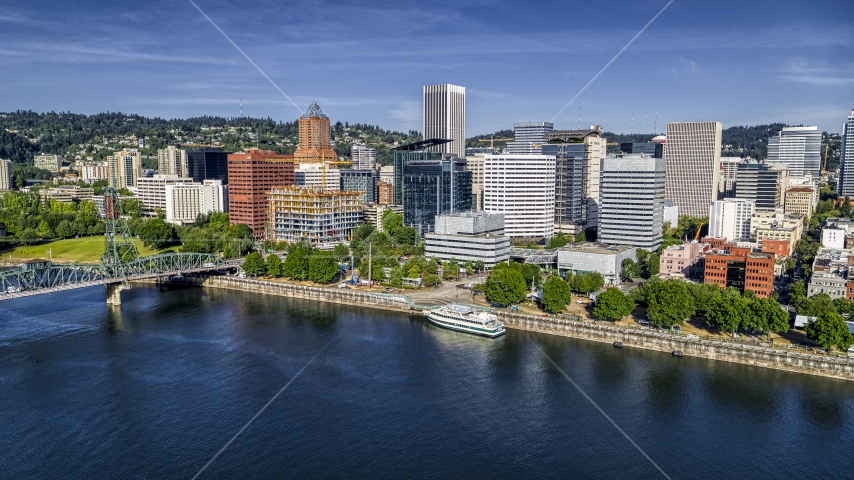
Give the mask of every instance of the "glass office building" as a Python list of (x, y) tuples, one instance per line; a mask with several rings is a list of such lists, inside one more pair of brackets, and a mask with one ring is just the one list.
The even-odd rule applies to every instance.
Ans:
[(205, 180), (221, 180), (223, 184), (228, 184), (228, 152), (224, 152), (221, 148), (209, 147), (204, 147), (196, 150), (187, 152), (187, 172), (194, 182), (202, 183)]
[(422, 235), (434, 231), (435, 216), (470, 211), (472, 202), (472, 173), (466, 169), (466, 159), (446, 155), (445, 159), (431, 160), (411, 160), (406, 165), (401, 184), (402, 188), (403, 221), (405, 225), (413, 227)]
[(374, 170), (355, 170), (339, 169), (340, 179), (340, 190), (351, 192), (353, 191), (364, 192), (364, 204), (376, 203), (376, 180)]

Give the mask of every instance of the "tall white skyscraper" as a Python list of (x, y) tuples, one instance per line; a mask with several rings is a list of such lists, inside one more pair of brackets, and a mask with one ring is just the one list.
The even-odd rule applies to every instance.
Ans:
[(665, 185), (665, 159), (652, 157), (642, 154), (628, 154), (614, 157), (607, 157), (601, 160), (601, 170), (598, 239), (602, 243), (616, 245), (626, 245), (654, 251), (662, 244)]
[(368, 170), (376, 168), (376, 149), (358, 145), (356, 145), (351, 147), (351, 168), (355, 170)]
[(514, 141), (508, 143), (506, 149), (506, 153), (511, 154), (534, 154), (538, 155), (542, 153), (541, 148), (542, 144), (548, 143), (547, 134), (555, 129), (552, 122), (520, 122), (514, 124)]
[(720, 174), (720, 159), (722, 128), (721, 122), (709, 122), (690, 122), (668, 123), (666, 129), (666, 142), (664, 148), (664, 155), (666, 162), (666, 200), (674, 203), (678, 208), (679, 214), (702, 218), (707, 215), (710, 202), (717, 200)]
[(843, 124), (842, 135), (842, 146), (840, 154), (840, 171), (838, 183), (838, 194), (842, 197), (847, 196), (854, 197), (854, 110), (852, 110), (851, 115), (848, 116), (847, 121)]
[(165, 175), (176, 175), (180, 177), (188, 177), (188, 158), (187, 151), (182, 149), (178, 149), (174, 146), (170, 145), (163, 149), (158, 149), (158, 173)]
[(746, 199), (728, 198), (724, 200), (711, 202), (709, 213), (710, 220), (709, 227), (708, 236), (716, 238), (724, 238), (729, 241), (734, 241), (750, 238), (750, 225), (751, 219), (755, 210), (755, 205), (753, 201)]
[(555, 157), (546, 155), (485, 155), (484, 160), (484, 211), (491, 212), (504, 213), (505, 223), (505, 235), (512, 237), (549, 238), (554, 234), (555, 182)]
[(423, 86), (423, 136), (424, 140), (433, 139), (449, 139), (453, 142), (429, 148), (432, 150), (444, 153), (451, 153), (464, 159), (465, 153), (465, 87), (448, 84)]
[(12, 170), (11, 168), (12, 162), (9, 160), (0, 159), (0, 191), (7, 190), (11, 190), (12, 186)]
[(768, 154), (767, 163), (782, 164), (788, 167), (790, 178), (801, 179), (808, 175), (813, 179), (819, 179), (821, 171), (821, 154), (822, 132), (815, 126), (808, 126), (804, 127), (786, 127), (777, 135), (768, 139)]

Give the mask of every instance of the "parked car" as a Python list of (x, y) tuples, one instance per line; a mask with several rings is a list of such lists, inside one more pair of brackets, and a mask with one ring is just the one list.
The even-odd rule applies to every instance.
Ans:
[(207, 268), (210, 267), (214, 267), (214, 264), (210, 262), (206, 263), (205, 264), (204, 262), (203, 267)]

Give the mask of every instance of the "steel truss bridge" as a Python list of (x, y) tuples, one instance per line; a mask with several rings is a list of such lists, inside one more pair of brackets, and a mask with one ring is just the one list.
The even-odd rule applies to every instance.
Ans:
[(541, 265), (557, 265), (557, 249), (547, 250), (520, 248), (510, 247), (510, 257), (524, 259), (523, 263), (527, 263)]
[[(120, 209), (116, 191), (108, 187), (105, 192), (106, 225), (105, 242), (106, 249), (100, 265), (53, 265), (50, 261), (42, 260), (25, 262), (20, 268), (0, 272), (0, 300), (100, 285), (126, 284), (130, 281), (157, 278), (165, 278), (186, 274), (219, 271), (228, 268), (219, 255), (196, 253), (167, 253), (140, 258)], [(110, 303), (120, 303), (119, 294), (122, 288), (115, 288), (108, 299)]]

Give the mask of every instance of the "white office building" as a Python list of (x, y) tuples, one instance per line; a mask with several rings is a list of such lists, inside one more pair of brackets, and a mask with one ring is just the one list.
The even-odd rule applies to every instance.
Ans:
[(448, 139), (452, 142), (429, 148), (434, 151), (453, 154), (458, 157), (465, 158), (465, 111), (466, 107), (465, 96), (465, 87), (448, 84), (423, 86), (423, 126), (422, 130), (424, 139)]
[(484, 159), (484, 212), (505, 213), (505, 234), (510, 237), (551, 238), (554, 233), (555, 185), (555, 157), (544, 155), (486, 155)]
[(716, 238), (724, 238), (729, 241), (736, 241), (750, 238), (751, 234), (750, 229), (751, 219), (755, 211), (755, 204), (752, 200), (732, 198), (711, 202), (709, 213), (710, 222), (709, 227), (708, 236)]
[(83, 181), (88, 183), (92, 183), (99, 180), (105, 180), (109, 179), (109, 167), (107, 162), (86, 162), (79, 167), (80, 175)]
[(145, 214), (149, 216), (156, 216), (157, 212), (161, 212), (166, 213), (167, 203), (166, 198), (166, 187), (170, 185), (175, 185), (184, 183), (188, 183), (188, 179), (179, 177), (176, 175), (164, 175), (158, 174), (151, 177), (142, 177), (137, 180), (136, 196), (143, 204)]
[(141, 157), (139, 152), (135, 149), (125, 149), (118, 151), (112, 155), (107, 157), (109, 176), (109, 185), (117, 189), (126, 188), (135, 188), (140, 177), (142, 177)]
[[(310, 187), (320, 190), (324, 186), (323, 190), (329, 192), (335, 192), (340, 190), (340, 171), (336, 168), (330, 168), (330, 166), (317, 163), (305, 163), (298, 166), (295, 170), (295, 185)], [(324, 177), (325, 179), (325, 187), (324, 184)]]
[(717, 200), (720, 174), (720, 158), (722, 131), (722, 123), (712, 121), (710, 122), (684, 122), (667, 124), (666, 142), (664, 146), (664, 157), (666, 161), (666, 200), (674, 203), (679, 209), (679, 214), (700, 217), (706, 216), (710, 202)]
[(785, 127), (779, 134), (768, 139), (768, 153), (767, 162), (771, 164), (779, 164), (788, 167), (790, 177), (800, 179), (809, 174), (812, 178), (820, 178), (821, 170), (821, 154), (822, 132), (815, 126), (807, 126), (803, 127)]
[(607, 285), (615, 285), (620, 283), (623, 260), (628, 259), (636, 260), (637, 247), (618, 245), (610, 245), (594, 242), (580, 242), (582, 243), (570, 244), (557, 250), (557, 261), (559, 273), (563, 276), (568, 271), (574, 274), (592, 272), (597, 272), (602, 275)]
[(176, 175), (180, 177), (189, 177), (188, 170), (188, 158), (187, 151), (182, 149), (178, 149), (174, 146), (168, 146), (167, 148), (158, 150), (158, 173), (165, 175)]
[(736, 194), (736, 187), (738, 168), (738, 166), (745, 160), (740, 157), (720, 157), (720, 169), (721, 173), (718, 184), (718, 199), (731, 198), (735, 198)]
[(372, 170), (376, 168), (376, 149), (358, 145), (356, 145), (351, 147), (351, 168), (355, 170)]
[(504, 215), (499, 213), (475, 212), (466, 212), (448, 215), (437, 215), (435, 222), (435, 231), (425, 234), (425, 256), (429, 258), (436, 257), (443, 261), (455, 259), (461, 263), (468, 261), (474, 262), (482, 261), (489, 269), (498, 263), (509, 259), (510, 243), (510, 238), (504, 235)]
[(626, 154), (602, 159), (601, 166), (598, 241), (605, 244), (633, 246), (651, 251), (655, 250), (662, 244), (665, 186), (665, 159), (651, 157), (644, 154)]
[(223, 185), (221, 180), (204, 180), (203, 184), (190, 182), (184, 183), (170, 184), (165, 186), (165, 194), (166, 200), (165, 209), (166, 221), (180, 225), (193, 223), (198, 215), (214, 212), (227, 212), (227, 186)]
[(52, 172), (58, 172), (61, 170), (63, 159), (63, 155), (46, 154), (34, 155), (34, 167)]
[(0, 159), (0, 191), (11, 190), (13, 186), (12, 179), (12, 170), (11, 168), (12, 162), (9, 160)]
[(542, 154), (541, 148), (543, 144), (548, 142), (547, 137), (548, 133), (554, 130), (554, 125), (550, 122), (520, 122), (514, 124), (514, 141), (508, 142), (505, 151), (507, 154), (536, 155)]
[(854, 110), (852, 110), (842, 128), (842, 146), (840, 154), (840, 167), (838, 183), (838, 192), (839, 196), (844, 198), (845, 196), (854, 197)]

